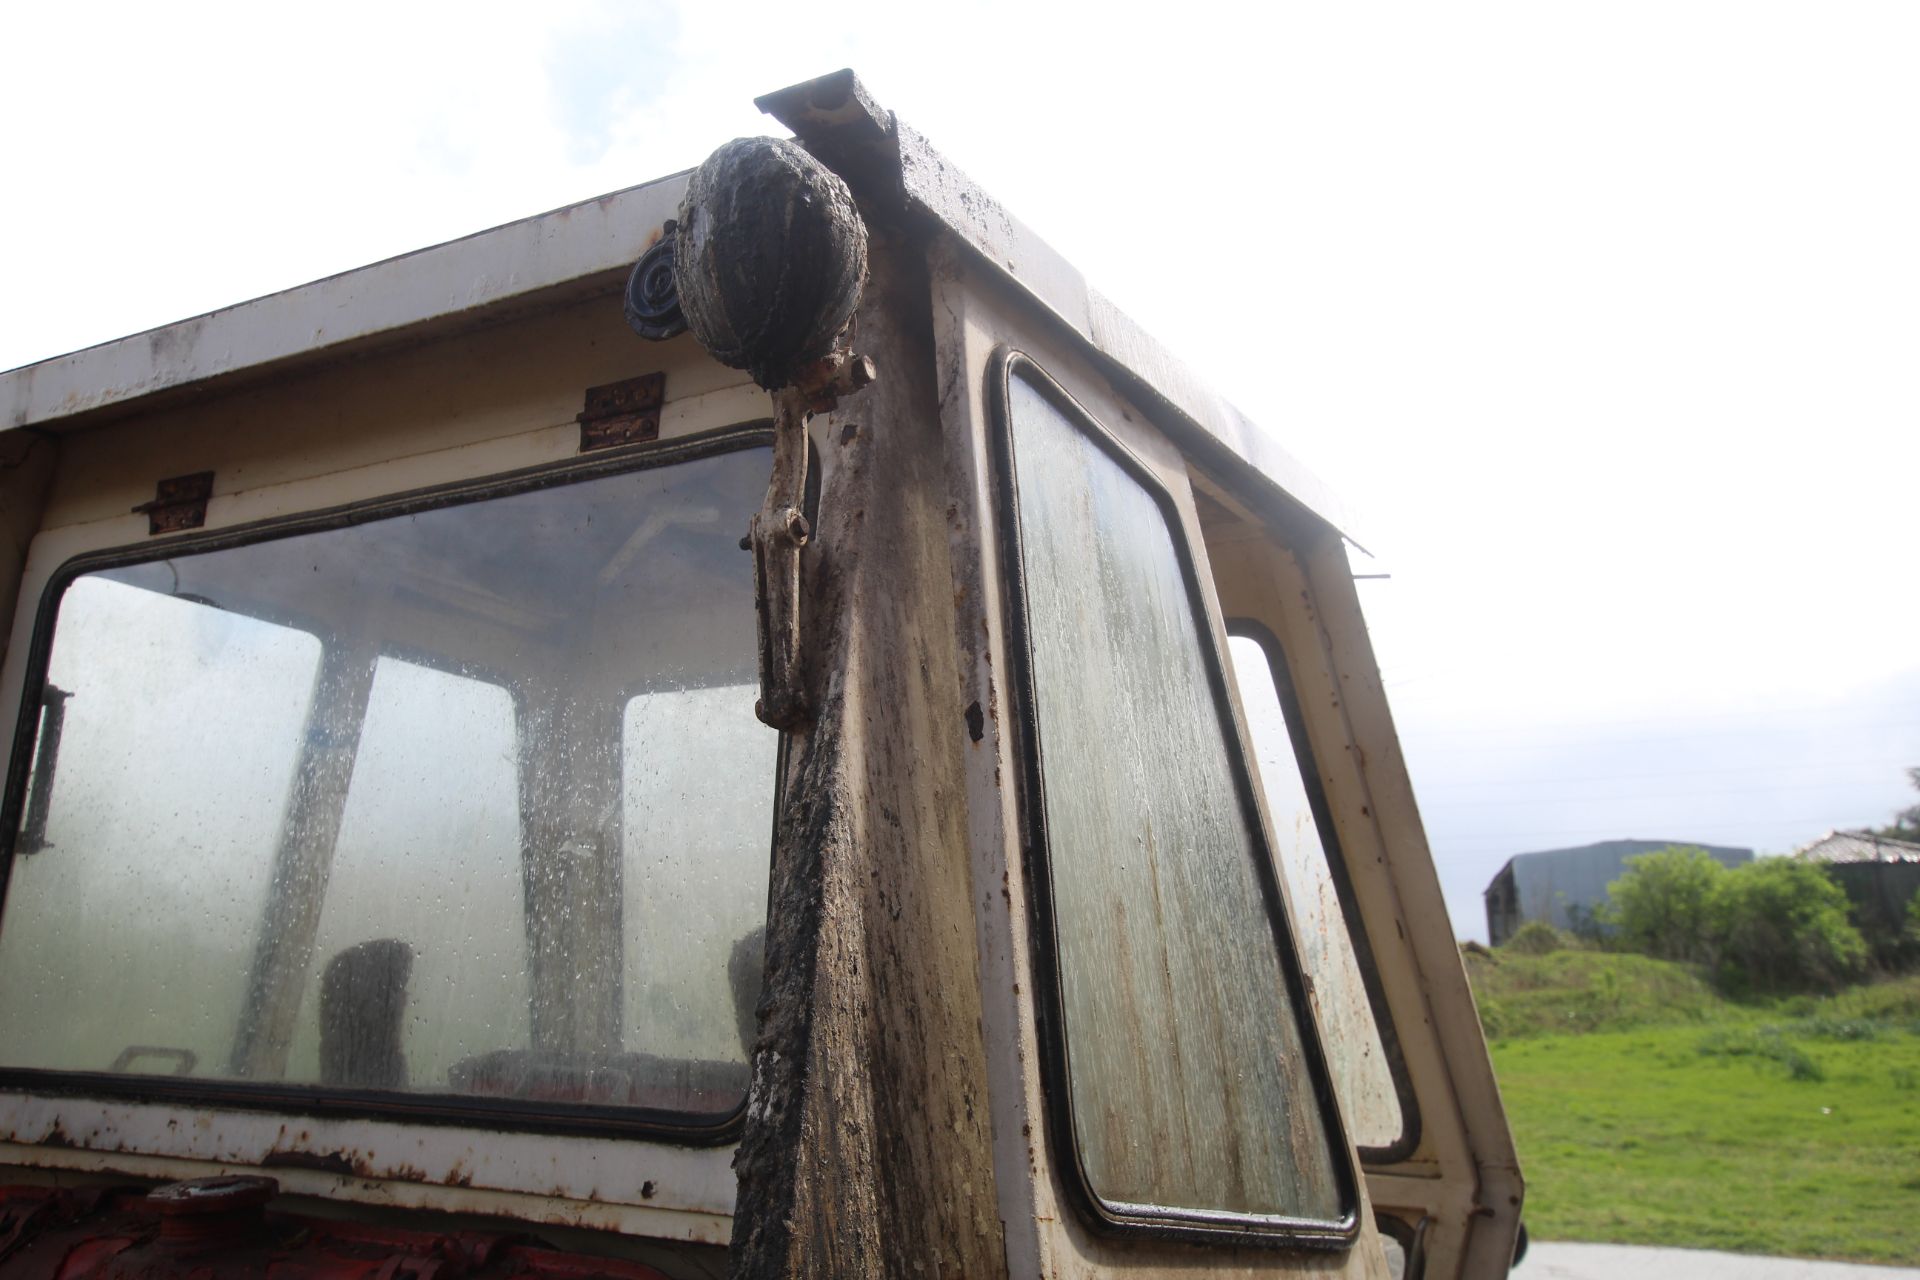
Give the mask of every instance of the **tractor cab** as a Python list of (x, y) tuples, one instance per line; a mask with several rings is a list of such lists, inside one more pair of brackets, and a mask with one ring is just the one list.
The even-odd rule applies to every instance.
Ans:
[(1500, 1277), (1513, 1259), (1522, 1181), (1352, 585), (1348, 521), (1321, 487), (843, 72), (760, 100), (793, 137), (730, 142), (697, 170), (0, 376), (0, 722), (13, 730), (0, 809), (0, 1279), (17, 1275), (1218, 1276)]

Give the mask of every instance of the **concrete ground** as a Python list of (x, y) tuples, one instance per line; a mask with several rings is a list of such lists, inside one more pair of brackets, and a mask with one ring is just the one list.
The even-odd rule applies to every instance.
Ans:
[(1534, 1241), (1524, 1261), (1512, 1271), (1513, 1280), (1920, 1280), (1920, 1269), (1913, 1268), (1775, 1258), (1686, 1249)]

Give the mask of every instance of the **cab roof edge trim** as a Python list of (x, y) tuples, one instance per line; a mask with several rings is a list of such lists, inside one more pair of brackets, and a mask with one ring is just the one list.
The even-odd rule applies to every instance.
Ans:
[(0, 431), (43, 425), (232, 374), (264, 369), (436, 320), (469, 314), (603, 272), (629, 269), (677, 207), (688, 174), (683, 172), (435, 245), (164, 326), (0, 373)]

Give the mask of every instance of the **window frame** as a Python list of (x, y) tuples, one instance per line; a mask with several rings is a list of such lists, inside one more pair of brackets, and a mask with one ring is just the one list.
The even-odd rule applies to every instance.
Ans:
[(1363, 1167), (1401, 1164), (1417, 1151), (1421, 1135), (1420, 1111), (1364, 921), (1359, 911), (1344, 850), (1335, 825), (1283, 645), (1268, 625), (1252, 617), (1236, 616), (1225, 620), (1227, 636), (1250, 640), (1260, 648), (1266, 660), (1266, 670), (1280, 706), (1295, 759), (1349, 939), (1401, 1114), (1401, 1131), (1394, 1141), (1383, 1146), (1359, 1146), (1355, 1149)]
[[(700, 434), (591, 454), (471, 480), (428, 486), (291, 515), (84, 552), (61, 563), (48, 577), (38, 600), (26, 658), (19, 715), (11, 737), (4, 791), (0, 793), (0, 919), (4, 916), (47, 680), (59, 603), (70, 584), (88, 573), (192, 554), (232, 549), (679, 464), (773, 445), (773, 423), (755, 419)], [(724, 1116), (594, 1104), (560, 1104), (443, 1094), (410, 1094), (287, 1083), (0, 1066), (0, 1092), (187, 1104), (204, 1107), (541, 1133), (652, 1139), (690, 1147), (713, 1147), (736, 1141), (744, 1127), (748, 1098)], [(782, 734), (772, 786), (775, 800), (772, 830), (777, 826), (781, 773), (787, 764), (786, 734)], [(391, 656), (439, 670), (446, 669), (395, 646)], [(491, 673), (469, 669), (453, 673), (484, 680)]]
[[(1229, 676), (1188, 528), (1173, 494), (1157, 473), (1031, 356), (1005, 344), (994, 349), (986, 370), (993, 506), (1005, 592), (1004, 605), (1018, 834), (1029, 899), (1039, 1063), (1049, 1144), (1069, 1197), (1084, 1220), (1102, 1234), (1165, 1239), (1203, 1245), (1250, 1245), (1297, 1250), (1348, 1250), (1359, 1239), (1361, 1194), (1353, 1150), (1308, 997), (1249, 764), (1244, 754)], [(1331, 1221), (1168, 1206), (1114, 1205), (1098, 1196), (1085, 1166), (1072, 1111), (1071, 1073), (1045, 806), (1045, 769), (1040, 739), (1014, 447), (1011, 382), (1019, 376), (1142, 488), (1164, 519), (1200, 638), (1200, 657), (1223, 732), (1235, 791), (1252, 846), (1253, 873), (1295, 1015), (1300, 1048), (1325, 1124), (1341, 1218)]]

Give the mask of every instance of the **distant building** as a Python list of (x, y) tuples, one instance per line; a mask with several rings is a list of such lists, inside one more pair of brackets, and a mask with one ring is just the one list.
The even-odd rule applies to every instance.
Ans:
[(1920, 844), (1877, 835), (1866, 831), (1832, 831), (1819, 839), (1795, 851), (1794, 857), (1833, 864), (1872, 863), (1920, 863)]
[(1510, 858), (1484, 892), (1490, 944), (1497, 946), (1506, 941), (1523, 923), (1539, 920), (1567, 930), (1591, 919), (1593, 911), (1607, 899), (1608, 884), (1625, 874), (1629, 857), (1677, 846), (1700, 848), (1729, 868), (1753, 861), (1752, 849), (1707, 845), (1685, 840), (1619, 839), (1571, 848), (1523, 853)]
[(1834, 831), (1795, 852), (1794, 857), (1826, 864), (1830, 875), (1848, 895), (1854, 920), (1868, 938), (1879, 958), (1882, 947), (1899, 945), (1911, 901), (1920, 890), (1920, 845), (1863, 831)]

